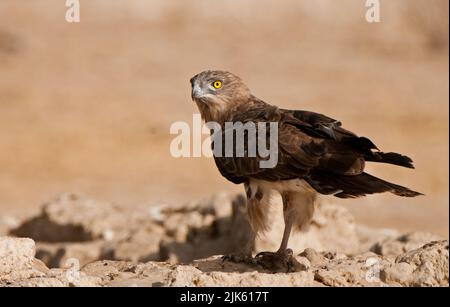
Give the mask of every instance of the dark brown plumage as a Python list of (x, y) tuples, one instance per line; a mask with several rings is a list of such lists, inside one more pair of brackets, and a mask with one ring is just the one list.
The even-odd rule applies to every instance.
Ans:
[[(193, 100), (197, 103), (202, 116), (205, 120), (218, 122), (224, 129), (224, 122), (254, 122), (278, 122), (278, 162), (274, 168), (261, 168), (259, 163), (262, 157), (215, 157), (216, 164), (221, 174), (230, 181), (237, 184), (244, 183), (248, 194), (249, 218), (255, 232), (267, 228), (267, 217), (264, 213), (268, 199), (264, 200), (264, 195), (275, 189), (282, 195), (285, 206), (285, 212), (294, 212), (296, 222), (285, 216), (286, 225), (293, 224), (301, 227), (308, 223), (312, 214), (316, 192), (343, 198), (353, 198), (375, 193), (390, 192), (400, 196), (413, 197), (421, 194), (405, 187), (388, 182), (370, 175), (364, 172), (366, 162), (387, 163), (414, 169), (411, 158), (400, 154), (391, 152), (386, 153), (379, 151), (372, 141), (343, 128), (340, 122), (324, 115), (307, 111), (282, 109), (264, 102), (251, 94), (247, 86), (236, 76), (228, 72), (216, 71), (205, 71), (191, 78)], [(282, 245), (277, 254), (283, 254), (287, 240)], [(311, 204), (307, 205), (298, 202), (300, 197), (304, 202), (306, 198)], [(221, 88), (214, 88), (213, 83), (219, 81)], [(291, 182), (299, 188), (292, 188)], [(290, 228), (286, 231), (289, 238)]]

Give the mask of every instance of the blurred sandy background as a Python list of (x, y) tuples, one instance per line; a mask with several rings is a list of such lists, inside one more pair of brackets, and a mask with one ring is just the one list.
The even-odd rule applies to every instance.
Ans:
[(63, 192), (74, 192), (123, 203), (183, 202), (204, 197), (222, 191), (242, 189), (226, 181), (218, 174), (212, 158), (175, 159), (169, 155), (169, 125), (175, 121), (191, 121), (196, 108), (190, 100), (189, 77), (205, 69), (226, 69), (240, 75), (258, 97), (282, 107), (313, 110), (342, 120), (346, 128), (370, 137), (382, 150), (406, 153), (415, 160), (416, 171), (388, 166), (370, 166), (369, 172), (422, 192), (427, 196), (406, 200), (387, 194), (349, 201), (338, 201), (353, 211), (360, 223), (403, 230), (425, 230), (448, 236), (449, 201), (448, 180), (448, 78), (448, 0), (409, 0), (381, 1), (381, 24), (368, 24), (364, 18), (366, 10), (363, 0), (275, 1), (249, 0), (239, 1), (81, 0), (81, 24), (68, 24), (64, 19), (66, 8), (63, 0), (0, 0), (0, 215), (28, 215), (37, 210), (42, 203)]

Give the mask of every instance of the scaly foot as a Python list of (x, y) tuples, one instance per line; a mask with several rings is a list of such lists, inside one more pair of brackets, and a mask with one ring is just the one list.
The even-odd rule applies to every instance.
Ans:
[(293, 257), (293, 252), (291, 249), (287, 249), (287, 250), (275, 252), (261, 252), (257, 254), (255, 258), (257, 264), (261, 265), (263, 268), (275, 273), (276, 272), (284, 272), (286, 273), (299, 271), (301, 266), (299, 262)]

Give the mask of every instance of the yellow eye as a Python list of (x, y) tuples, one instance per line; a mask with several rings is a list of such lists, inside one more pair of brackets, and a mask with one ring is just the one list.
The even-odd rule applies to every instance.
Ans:
[(213, 85), (214, 88), (218, 89), (222, 87), (222, 82), (218, 80), (216, 81), (214, 81), (212, 85)]

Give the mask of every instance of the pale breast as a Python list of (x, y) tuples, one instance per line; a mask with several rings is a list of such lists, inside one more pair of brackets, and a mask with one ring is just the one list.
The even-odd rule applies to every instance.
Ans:
[(272, 190), (278, 191), (281, 194), (288, 192), (317, 193), (305, 180), (301, 179), (284, 180), (276, 181), (268, 181), (256, 179), (250, 179), (250, 187), (252, 187), (252, 190), (257, 190), (257, 187), (263, 191)]

